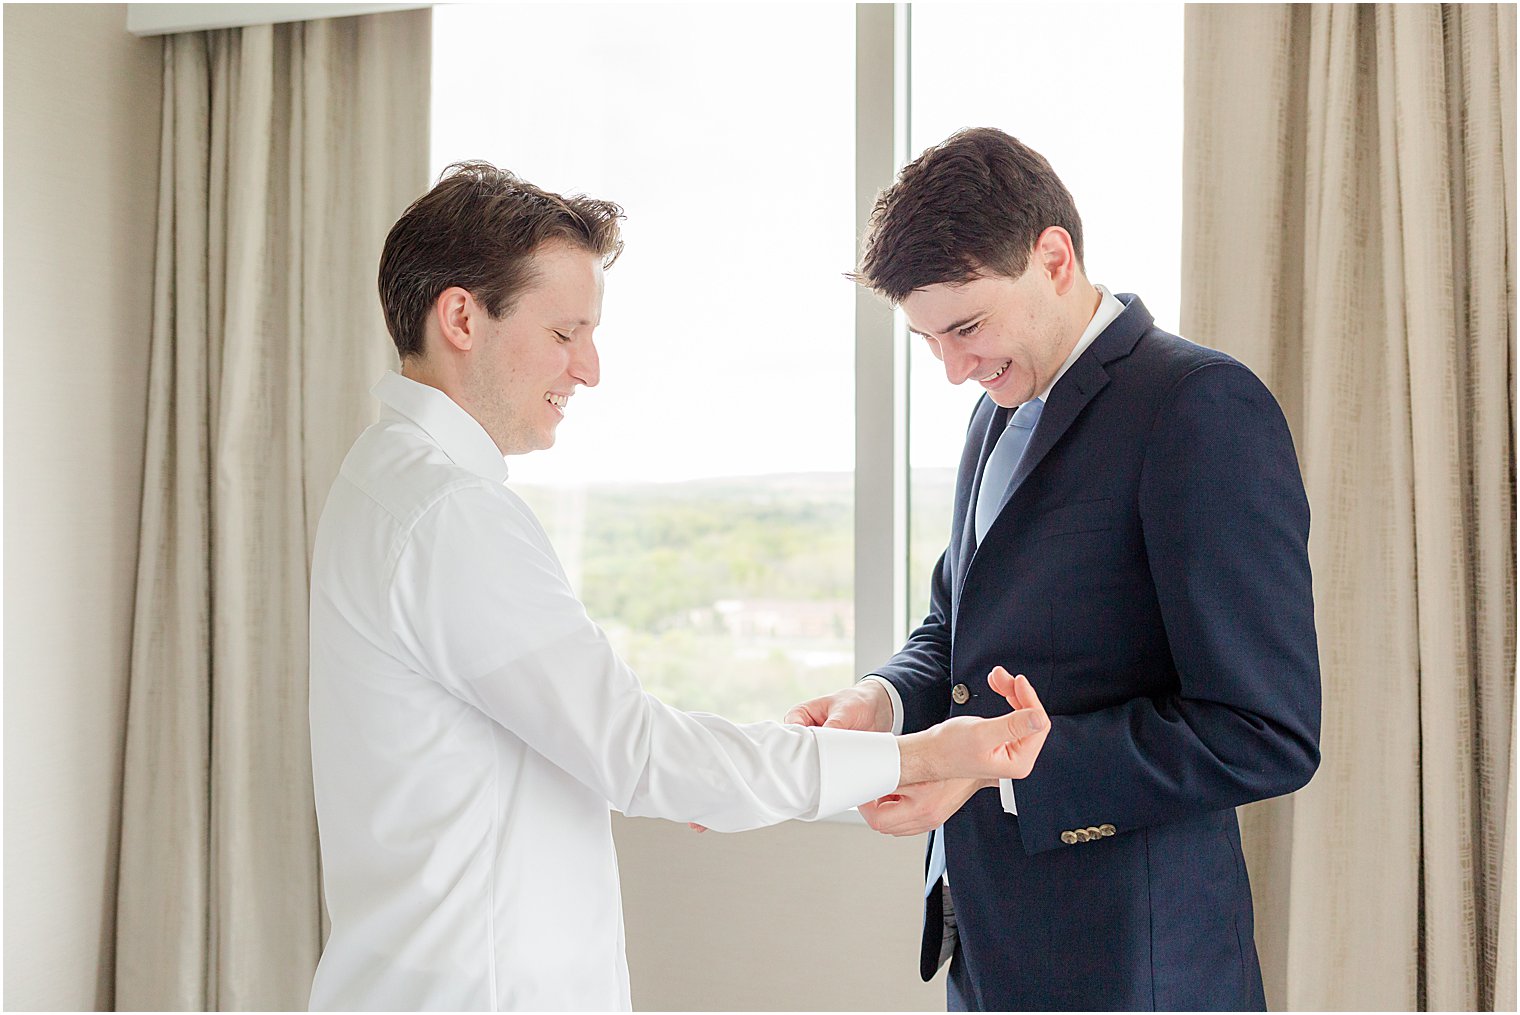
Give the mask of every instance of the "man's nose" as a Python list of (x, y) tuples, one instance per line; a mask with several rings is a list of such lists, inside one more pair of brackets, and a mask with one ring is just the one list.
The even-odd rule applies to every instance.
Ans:
[(576, 381), (586, 387), (595, 387), (599, 381), (599, 355), (593, 342), (589, 340), (581, 345), (571, 365), (571, 372)]
[(953, 349), (944, 349), (943, 362), (948, 380), (955, 385), (959, 385), (974, 375), (980, 361), (978, 357), (973, 354)]

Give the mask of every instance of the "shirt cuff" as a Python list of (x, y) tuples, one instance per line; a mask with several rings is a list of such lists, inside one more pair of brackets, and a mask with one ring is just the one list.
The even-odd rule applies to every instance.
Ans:
[(1018, 812), (1014, 795), (1013, 780), (1009, 779), (1000, 779), (999, 783), (1000, 799), (1004, 810), (1008, 813), (1016, 816)]
[(869, 674), (861, 678), (857, 683), (869, 680), (883, 685), (887, 692), (891, 703), (893, 718), (892, 735), (902, 735), (904, 719), (904, 710), (900, 695), (892, 682), (877, 674)]
[(890, 734), (814, 726), (813, 731), (818, 751), (820, 779), (819, 802), (814, 818), (834, 814), (893, 792), (901, 781), (900, 753), (896, 738)]

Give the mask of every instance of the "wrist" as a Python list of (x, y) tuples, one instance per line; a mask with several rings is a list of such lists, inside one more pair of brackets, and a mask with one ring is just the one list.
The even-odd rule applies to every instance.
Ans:
[(936, 726), (924, 731), (898, 736), (897, 740), (900, 756), (900, 785), (904, 786), (923, 782), (940, 781), (947, 777), (947, 761), (942, 727)]
[(876, 705), (875, 718), (875, 730), (881, 732), (893, 732), (895, 724), (891, 697), (882, 682), (872, 680), (866, 683), (873, 685)]
[(876, 732), (893, 732), (895, 728), (895, 717), (891, 695), (886, 686), (884, 679), (873, 675), (860, 679), (855, 686), (857, 691), (866, 696), (871, 718), (870, 730)]

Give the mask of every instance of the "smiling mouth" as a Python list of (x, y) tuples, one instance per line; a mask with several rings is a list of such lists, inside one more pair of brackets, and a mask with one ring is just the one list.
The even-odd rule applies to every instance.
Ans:
[(1011, 365), (1011, 358), (1003, 364), (997, 371), (990, 375), (979, 379), (979, 383), (984, 385), (989, 384), (995, 381), (1003, 375)]
[(551, 392), (546, 394), (545, 399), (563, 415), (570, 396)]

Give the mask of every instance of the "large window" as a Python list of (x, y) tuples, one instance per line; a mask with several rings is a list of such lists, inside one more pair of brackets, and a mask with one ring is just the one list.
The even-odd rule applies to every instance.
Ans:
[[(903, 371), (857, 370), (855, 288), (845, 277), (857, 254), (856, 189), (873, 190), (856, 168), (857, 108), (897, 119), (901, 152), (910, 157), (964, 125), (996, 125), (1045, 153), (1072, 191), (1084, 218), (1088, 274), (1113, 289), (1140, 293), (1163, 326), (1176, 327), (1180, 233), (1181, 4), (933, 4), (898, 10), (897, 91), (857, 69), (857, 10), (850, 4), (516, 4), (434, 7), (433, 168), (481, 157), (551, 189), (613, 199), (626, 207), (626, 252), (607, 277), (600, 386), (574, 397), (554, 449), (511, 460), (511, 484), (536, 508), (588, 609), (653, 692), (669, 702), (745, 720), (776, 717), (794, 701), (843, 685), (877, 662), (885, 639), (869, 636), (871, 658), (855, 659), (857, 619), (878, 631), (916, 622), (926, 607), (929, 568), (946, 542), (952, 479), (975, 387), (952, 388), (920, 342), (908, 347), (907, 407), (894, 397)], [(856, 488), (864, 511), (897, 512), (906, 497), (910, 524), (889, 549), (857, 540)], [(891, 443), (894, 455), (855, 462), (857, 405), (871, 439)], [(898, 581), (906, 567), (908, 598), (891, 608), (873, 586)], [(874, 474), (910, 459), (906, 494)], [(893, 430), (868, 408), (890, 403), (912, 423)], [(864, 60), (893, 62), (878, 46)]]
[(627, 212), (624, 255), (608, 273), (603, 322), (597, 334), (602, 380), (573, 397), (554, 449), (510, 460), (510, 484), (535, 507), (591, 615), (654, 694), (674, 704), (746, 720), (778, 717), (790, 704), (853, 680), (853, 285), (844, 276), (854, 257), (853, 10), (847, 5), (570, 5), (438, 6), (434, 11), (434, 172), (455, 160), (481, 157), (554, 191), (583, 193), (620, 202)]

